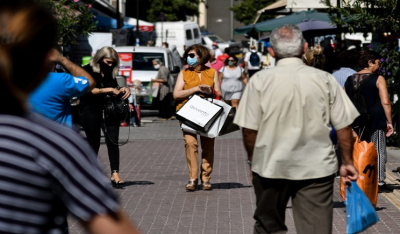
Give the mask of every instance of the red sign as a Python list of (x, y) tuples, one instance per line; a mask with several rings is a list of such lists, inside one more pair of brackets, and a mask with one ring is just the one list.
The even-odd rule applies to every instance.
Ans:
[(132, 61), (133, 56), (132, 53), (119, 53), (119, 58), (123, 61), (128, 62)]

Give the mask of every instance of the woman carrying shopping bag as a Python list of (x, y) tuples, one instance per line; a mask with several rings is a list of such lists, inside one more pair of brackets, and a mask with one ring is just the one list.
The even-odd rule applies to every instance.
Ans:
[[(188, 100), (189, 96), (197, 93), (211, 95), (214, 88), (218, 94), (221, 95), (220, 85), (217, 71), (204, 65), (209, 61), (210, 57), (208, 48), (198, 44), (188, 47), (184, 54), (184, 63), (190, 66), (182, 70), (178, 76), (173, 95), (177, 102), (177, 110)], [(192, 133), (183, 132), (186, 156), (189, 172), (189, 181), (185, 187), (187, 191), (193, 191), (197, 190), (199, 172), (198, 157), (198, 144), (197, 135)], [(202, 150), (201, 180), (203, 190), (211, 190), (212, 188), (210, 181), (214, 158), (214, 148), (215, 138), (211, 138), (200, 136), (200, 142)]]
[(223, 95), (223, 99), (227, 102), (226, 103), (236, 108), (238, 108), (239, 101), (242, 94), (243, 88), (243, 83), (247, 85), (247, 78), (244, 71), (241, 67), (237, 66), (238, 60), (236, 56), (231, 56), (225, 60), (225, 66), (219, 70), (219, 78), (221, 83), (221, 87)]

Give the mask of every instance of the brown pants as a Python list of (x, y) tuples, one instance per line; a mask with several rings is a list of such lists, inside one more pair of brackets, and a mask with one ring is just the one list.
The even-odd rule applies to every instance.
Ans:
[(293, 215), (297, 233), (302, 234), (332, 234), (333, 210), (333, 191), (334, 175), (318, 179), (302, 180), (297, 181), (281, 179), (273, 179), (263, 178), (253, 171), (253, 181), (256, 197), (256, 209), (254, 215), (256, 222), (254, 226), (254, 234), (279, 233), (284, 233), (288, 230), (285, 224), (285, 213), (288, 201), (291, 197)]
[[(198, 153), (198, 144), (197, 135), (191, 133), (183, 132), (185, 143), (185, 148), (186, 156), (189, 172), (189, 176), (191, 180), (197, 179), (199, 174)], [(200, 136), (201, 147), (202, 151), (201, 177), (201, 181), (209, 181), (211, 177), (212, 167), (213, 169), (214, 155), (214, 148), (215, 138), (209, 138), (202, 136)]]

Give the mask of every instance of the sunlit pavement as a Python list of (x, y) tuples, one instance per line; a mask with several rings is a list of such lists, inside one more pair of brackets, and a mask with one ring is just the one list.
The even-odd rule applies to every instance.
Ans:
[[(115, 189), (124, 210), (143, 233), (156, 234), (164, 233), (193, 234), (201, 233), (206, 234), (218, 233), (223, 234), (253, 234), (253, 220), (252, 216), (255, 208), (255, 198), (249, 175), (249, 171), (240, 131), (216, 139), (214, 168), (211, 181), (213, 187), (213, 191), (202, 191), (200, 185), (198, 191), (192, 192), (186, 192), (184, 187), (188, 180), (188, 175), (182, 135), (177, 120), (169, 121), (154, 121), (155, 117), (145, 117), (146, 121), (142, 127), (130, 127), (130, 133), (128, 127), (121, 127), (120, 142), (124, 142), (127, 138), (129, 132), (130, 138), (126, 145), (120, 147), (121, 153), (121, 164), (120, 169), (122, 178), (127, 182), (127, 186), (121, 189)], [(368, 229), (365, 233), (399, 233), (400, 227), (400, 190), (396, 190), (392, 193), (379, 194), (377, 208), (380, 222)], [(334, 216), (333, 233), (346, 233), (346, 217), (345, 208), (339, 193), (339, 180), (336, 178), (334, 196)], [(400, 150), (389, 149), (387, 183), (396, 189), (400, 189), (400, 183), (396, 180), (400, 175), (391, 171), (400, 166)], [(99, 157), (104, 166), (107, 175), (109, 175), (109, 165), (106, 146), (102, 144), (100, 150)], [(289, 202), (286, 214), (286, 222), (289, 229), (288, 233), (296, 233), (290, 204)], [(71, 234), (80, 233), (86, 233), (78, 222), (71, 218), (69, 220)]]

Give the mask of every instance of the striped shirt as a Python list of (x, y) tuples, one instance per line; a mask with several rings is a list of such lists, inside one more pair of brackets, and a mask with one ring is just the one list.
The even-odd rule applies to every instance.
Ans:
[(7, 115), (0, 115), (0, 233), (62, 233), (66, 226), (66, 215), (68, 211), (81, 221), (89, 221), (97, 215), (117, 212), (119, 206), (110, 184), (99, 165), (95, 154), (81, 137), (70, 129), (36, 114), (27, 113), (25, 118)]
[(343, 67), (338, 70), (332, 73), (333, 77), (334, 76), (341, 86), (342, 87), (344, 87), (344, 85), (348, 77), (358, 72), (350, 68), (344, 67)]

